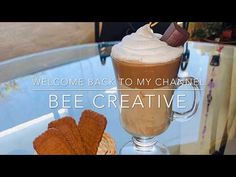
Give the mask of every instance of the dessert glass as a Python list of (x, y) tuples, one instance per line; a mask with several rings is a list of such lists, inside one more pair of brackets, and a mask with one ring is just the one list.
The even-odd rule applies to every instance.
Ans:
[[(123, 146), (120, 151), (120, 154), (169, 154), (169, 151), (167, 147), (157, 141), (156, 137), (165, 131), (173, 120), (184, 121), (190, 120), (196, 112), (198, 108), (200, 92), (200, 86), (198, 80), (192, 77), (177, 77), (180, 64), (181, 56), (168, 62), (162, 63), (145, 64), (132, 61), (126, 61), (112, 57), (113, 66), (114, 68), (117, 81), (117, 88), (120, 100), (120, 118), (122, 126), (128, 133), (132, 135), (132, 140)], [(174, 111), (172, 108), (172, 98), (176, 89), (185, 84), (191, 85), (194, 99), (191, 107), (188, 111), (180, 112)], [(142, 80), (152, 80), (147, 84), (142, 84), (138, 84), (137, 79)], [(128, 84), (124, 82), (127, 79), (131, 80), (133, 84)], [(177, 81), (173, 83), (170, 84), (172, 80)], [(171, 81), (168, 83), (164, 81), (168, 80)], [(125, 96), (126, 101), (122, 100)], [(138, 104), (134, 105), (134, 102)]]

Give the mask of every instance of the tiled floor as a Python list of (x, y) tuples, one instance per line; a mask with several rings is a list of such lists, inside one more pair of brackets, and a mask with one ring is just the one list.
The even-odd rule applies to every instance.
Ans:
[(46, 22), (40, 23), (16, 23), (12, 22), (10, 23), (6, 23), (0, 22), (0, 29), (0, 61), (19, 56), (49, 49), (67, 46), (74, 45), (82, 43), (87, 43), (94, 42), (94, 22), (72, 23), (53, 23), (49, 22), (45, 23)]

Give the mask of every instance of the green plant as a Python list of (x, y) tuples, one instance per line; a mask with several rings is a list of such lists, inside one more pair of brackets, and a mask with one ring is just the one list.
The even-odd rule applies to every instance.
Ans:
[(195, 38), (200, 39), (201, 39), (213, 37), (216, 38), (214, 37), (219, 37), (222, 31), (222, 27), (223, 23), (221, 22), (204, 22), (203, 24), (202, 22), (202, 27), (200, 28), (195, 29), (193, 32), (191, 37), (197, 39)]
[(194, 38), (203, 39), (207, 37), (206, 30), (202, 28), (200, 28), (195, 30), (194, 30), (192, 34), (192, 38)]
[(204, 23), (206, 31), (207, 31), (207, 36), (209, 37), (213, 35), (215, 36), (219, 36), (220, 35), (222, 31), (222, 27), (223, 23), (221, 22), (208, 22)]

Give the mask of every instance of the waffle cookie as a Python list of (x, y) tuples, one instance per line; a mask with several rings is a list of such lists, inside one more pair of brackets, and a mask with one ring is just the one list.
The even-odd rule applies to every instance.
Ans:
[(33, 142), (33, 146), (37, 153), (37, 154), (44, 155), (71, 155), (75, 154), (75, 152), (65, 138), (60, 131), (54, 128), (49, 128), (48, 130), (36, 138)]
[(33, 146), (37, 154), (42, 155), (85, 155), (108, 154), (115, 154), (115, 144), (112, 138), (108, 134), (104, 132), (107, 123), (106, 118), (102, 115), (91, 110), (85, 110), (81, 115), (80, 121), (77, 126), (75, 119), (71, 117), (67, 116), (51, 122), (48, 125), (48, 129), (43, 133), (36, 138), (33, 142)]
[(107, 123), (106, 118), (102, 115), (91, 110), (84, 110), (82, 114), (78, 125), (78, 129), (85, 147), (87, 154), (93, 155), (97, 153), (99, 144), (102, 138)]
[(55, 128), (59, 130), (63, 135), (67, 141), (73, 149), (74, 150), (76, 154), (80, 154), (81, 155), (86, 154), (84, 146), (82, 142), (80, 134), (78, 130), (77, 125), (75, 121), (72, 117), (63, 117), (63, 118), (53, 121), (52, 122), (48, 124), (48, 128)]

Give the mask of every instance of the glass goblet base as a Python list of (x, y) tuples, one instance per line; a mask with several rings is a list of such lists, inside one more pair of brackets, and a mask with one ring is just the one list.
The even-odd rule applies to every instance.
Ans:
[(154, 137), (150, 138), (138, 137), (132, 137), (132, 140), (125, 144), (121, 149), (119, 153), (122, 155), (168, 155), (170, 154), (168, 148), (164, 145), (158, 142)]

